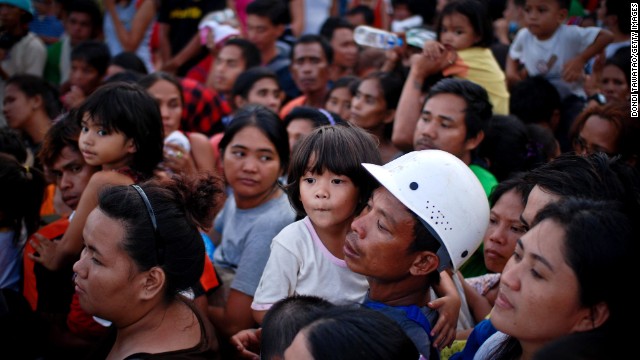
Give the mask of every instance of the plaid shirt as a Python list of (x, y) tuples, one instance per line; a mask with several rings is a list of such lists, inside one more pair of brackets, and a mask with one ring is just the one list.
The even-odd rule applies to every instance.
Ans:
[(200, 83), (192, 79), (182, 78), (181, 83), (183, 88), (184, 106), (181, 129), (186, 132), (198, 132), (210, 136), (224, 130), (221, 119), (231, 113), (231, 109), (227, 102), (220, 97), (215, 91), (206, 87)]

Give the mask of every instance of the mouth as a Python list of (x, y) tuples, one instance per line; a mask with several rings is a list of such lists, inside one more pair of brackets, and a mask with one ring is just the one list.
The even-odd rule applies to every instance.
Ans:
[(357, 237), (358, 236), (354, 232), (350, 232), (352, 233), (347, 234), (343, 248), (344, 256), (350, 258), (354, 258), (359, 256), (359, 253), (357, 249), (353, 244)]
[(485, 250), (485, 252), (484, 252), (486, 257), (494, 259), (498, 259), (502, 258), (502, 255), (499, 253), (495, 251), (491, 250)]
[(245, 178), (242, 178), (238, 179), (238, 182), (243, 185), (248, 186), (254, 186), (259, 183), (258, 181), (251, 179)]
[(495, 301), (495, 307), (507, 310), (509, 309), (513, 309), (514, 308), (512, 304), (504, 294), (500, 291)]
[(64, 196), (62, 197), (62, 201), (68, 206), (72, 208), (73, 208), (77, 205), (78, 201), (78, 196), (74, 195), (70, 196)]
[(79, 285), (77, 281), (73, 282), (75, 283), (75, 292), (79, 294), (84, 292), (83, 288)]
[(82, 156), (86, 159), (87, 157), (91, 157), (95, 156), (95, 153), (88, 151), (86, 149), (82, 149), (84, 150), (81, 150)]
[(417, 141), (414, 147), (414, 150), (423, 150), (438, 149), (434, 144), (429, 141), (424, 140), (420, 140), (418, 141)]

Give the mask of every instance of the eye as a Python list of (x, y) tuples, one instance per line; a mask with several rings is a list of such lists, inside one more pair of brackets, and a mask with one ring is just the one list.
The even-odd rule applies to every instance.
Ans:
[(496, 218), (492, 217), (490, 217), (490, 224), (494, 224), (494, 225), (498, 223), (498, 220)]
[(310, 178), (305, 178), (304, 177), (303, 182), (309, 183), (307, 184), (312, 184), (316, 182), (317, 181), (313, 178), (308, 177)]
[(102, 265), (102, 263), (94, 257), (91, 257), (91, 259), (92, 263), (93, 263), (100, 266)]
[(445, 121), (441, 123), (441, 127), (444, 128), (451, 128), (452, 126), (449, 122)]
[(239, 158), (241, 158), (245, 156), (245, 152), (244, 151), (236, 150), (231, 152), (232, 156)]
[(523, 234), (527, 232), (527, 230), (525, 226), (523, 225), (519, 226), (512, 226), (511, 229), (514, 232), (518, 234)]
[(533, 277), (537, 279), (541, 279), (543, 278), (533, 267), (530, 271)]
[(84, 166), (76, 165), (74, 167), (73, 165), (70, 169), (72, 173), (77, 173), (81, 172), (81, 171), (83, 167)]
[(389, 232), (387, 228), (382, 224), (380, 220), (377, 220), (377, 227), (380, 231), (385, 232)]
[(270, 161), (274, 158), (273, 157), (266, 155), (261, 155), (259, 159), (264, 162)]
[(81, 132), (86, 133), (89, 131), (88, 127), (84, 126), (81, 127)]
[(108, 134), (109, 133), (105, 130), (103, 129), (101, 129), (97, 131), (97, 134), (100, 136), (107, 136)]
[(341, 184), (345, 182), (343, 179), (332, 179), (331, 182), (333, 184)]
[(516, 262), (520, 262), (521, 260), (522, 259), (520, 254), (516, 251), (515, 250), (512, 256), (515, 260)]

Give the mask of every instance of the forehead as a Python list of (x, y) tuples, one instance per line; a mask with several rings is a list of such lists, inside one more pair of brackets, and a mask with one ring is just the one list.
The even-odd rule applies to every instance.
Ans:
[(459, 13), (453, 13), (445, 15), (442, 19), (442, 22), (448, 26), (471, 26), (469, 19), (465, 16)]
[(459, 117), (464, 117), (467, 105), (465, 100), (460, 96), (447, 93), (441, 93), (428, 98), (424, 106), (423, 111), (427, 111), (435, 115), (445, 115)]
[(376, 79), (366, 79), (362, 81), (358, 87), (358, 91), (362, 93), (376, 97), (377, 97), (382, 94), (381, 93), (380, 84), (378, 80)]
[(407, 207), (387, 189), (381, 185), (379, 188), (375, 190), (372, 197), (373, 207), (386, 212), (387, 217), (397, 222), (409, 220), (413, 218)]
[(219, 59), (232, 60), (243, 60), (242, 53), (242, 49), (239, 47), (235, 45), (227, 45), (222, 48), (219, 53), (218, 56)]
[(304, 58), (308, 57), (319, 58), (326, 60), (326, 58), (322, 47), (320, 43), (314, 42), (312, 43), (303, 43), (295, 45), (294, 50), (294, 60), (297, 59)]
[(84, 24), (85, 25), (90, 25), (91, 20), (91, 16), (87, 13), (81, 12), (74, 11), (76, 12), (71, 12), (68, 17), (68, 21), (73, 22), (80, 22)]
[(273, 26), (273, 24), (269, 18), (265, 16), (262, 16), (254, 14), (251, 14), (247, 15), (247, 25), (252, 26), (269, 26), (267, 27)]
[(153, 96), (157, 95), (169, 93), (171, 95), (179, 95), (179, 89), (172, 83), (168, 81), (163, 79), (159, 79), (159, 80), (149, 87), (148, 90)]
[(279, 88), (277, 81), (272, 78), (264, 78), (257, 80), (251, 88), (253, 90), (255, 90), (267, 88)]
[(353, 30), (349, 28), (336, 28), (334, 32), (331, 40), (335, 40), (340, 42), (349, 40), (353, 40)]
[(538, 212), (548, 204), (555, 202), (560, 200), (560, 195), (554, 194), (544, 190), (539, 186), (535, 185), (531, 191), (528, 197), (527, 203), (523, 211), (523, 216), (530, 226)]
[(51, 166), (52, 169), (61, 170), (69, 163), (76, 163), (85, 164), (84, 159), (81, 154), (70, 146), (64, 146)]
[(525, 5), (526, 6), (542, 6), (544, 5), (550, 7), (560, 7), (558, 0), (526, 0)]

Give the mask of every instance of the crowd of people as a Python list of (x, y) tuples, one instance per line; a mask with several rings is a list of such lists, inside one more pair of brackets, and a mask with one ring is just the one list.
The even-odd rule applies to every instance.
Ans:
[[(622, 357), (633, 334), (624, 327), (633, 300), (613, 279), (632, 272), (633, 242), (640, 237), (640, 121), (631, 115), (631, 10), (628, 2), (609, 0), (189, 0), (0, 0), (0, 335), (3, 350), (26, 359), (602, 359)], [(374, 46), (374, 32), (393, 32), (401, 40)]]

